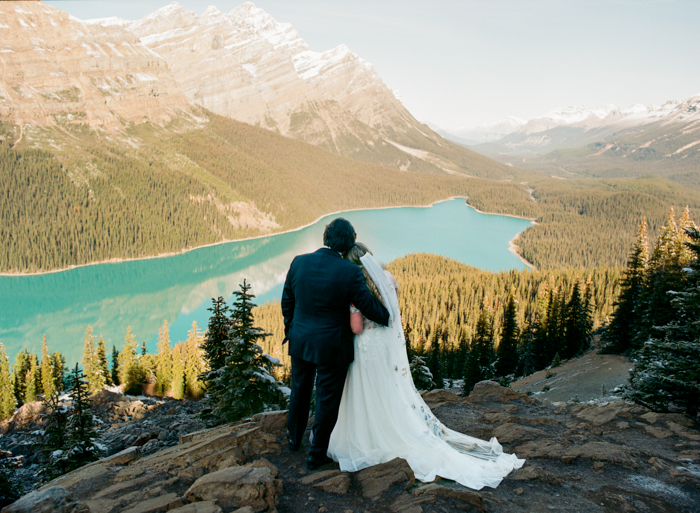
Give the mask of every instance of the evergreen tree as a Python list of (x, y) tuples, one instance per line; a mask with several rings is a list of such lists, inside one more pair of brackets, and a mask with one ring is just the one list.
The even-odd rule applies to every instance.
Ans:
[(88, 384), (88, 392), (93, 395), (103, 389), (106, 383), (105, 376), (101, 373), (92, 327), (88, 325), (84, 334), (84, 349), (82, 361), (83, 371)]
[(474, 336), (472, 340), (464, 371), (463, 378), (462, 394), (466, 396), (471, 392), (476, 384), (481, 381), (490, 379), (494, 377), (494, 363), (495, 357), (493, 347), (493, 336), (490, 315), (486, 307), (482, 307)]
[(589, 330), (590, 321), (589, 314), (580, 293), (579, 284), (578, 279), (574, 285), (573, 291), (570, 300), (566, 306), (565, 331), (563, 349), (564, 358), (569, 359), (581, 354), (590, 346), (592, 334)]
[(11, 378), (9, 360), (6, 353), (4, 345), (0, 342), (0, 420), (4, 420), (10, 418), (14, 412), (16, 401), (11, 384)]
[(66, 470), (70, 471), (100, 458), (100, 451), (94, 442), (97, 436), (94, 426), (94, 422), (90, 404), (88, 384), (77, 364), (69, 377), (70, 392), (72, 403), (70, 414), (67, 423), (68, 436), (65, 457), (67, 461)]
[(47, 411), (42, 416), (45, 422), (45, 426), (41, 442), (41, 451), (46, 462), (40, 473), (41, 481), (47, 481), (67, 472), (68, 460), (63, 456), (68, 442), (67, 422), (68, 420), (69, 409), (60, 403), (60, 392), (56, 391), (43, 399)]
[(147, 354), (147, 350), (145, 341), (143, 341), (141, 347), (141, 356), (145, 356)]
[(517, 314), (515, 300), (512, 294), (510, 294), (505, 309), (497, 353), (497, 358), (495, 366), (495, 371), (497, 376), (506, 376), (515, 373), (518, 363), (518, 344), (520, 333), (517, 321)]
[(44, 398), (48, 398), (52, 396), (56, 388), (54, 381), (53, 363), (48, 351), (45, 334), (44, 336), (43, 334), (41, 351), (42, 355), (41, 364), (41, 375), (42, 391)]
[(688, 263), (688, 252), (680, 250), (688, 239), (687, 233), (680, 231), (675, 219), (675, 214), (672, 208), (665, 224), (650, 257), (640, 301), (642, 303), (634, 330), (634, 347), (641, 347), (653, 334), (654, 327), (666, 325), (674, 319), (676, 308), (672, 305), (669, 291), (677, 291), (683, 280), (682, 270)]
[(185, 394), (185, 383), (184, 366), (182, 360), (182, 352), (183, 344), (179, 343), (175, 345), (173, 352), (172, 375), (172, 395), (174, 399), (180, 400), (184, 398)]
[(15, 362), (12, 373), (13, 381), (12, 387), (18, 407), (24, 404), (26, 386), (25, 388), (27, 374), (29, 371), (31, 363), (30, 353), (26, 347), (16, 355)]
[(105, 385), (113, 385), (111, 377), (108, 366), (108, 362), (106, 354), (106, 344), (101, 334), (98, 341), (96, 353), (97, 362), (99, 371), (104, 380)]
[(65, 358), (59, 351), (55, 351), (51, 356), (52, 366), (53, 381), (54, 385), (56, 391), (61, 391), (65, 390), (64, 381), (66, 373), (66, 362)]
[(204, 352), (204, 356), (211, 371), (215, 371), (224, 367), (226, 363), (227, 354), (225, 341), (229, 339), (229, 332), (232, 326), (232, 322), (229, 316), (230, 310), (223, 297), (219, 296), (218, 298), (212, 300), (213, 306), (207, 310), (213, 313), (209, 320), (207, 331), (202, 348)]
[(114, 386), (118, 386), (122, 383), (119, 378), (119, 360), (118, 362), (119, 355), (119, 351), (117, 350), (115, 345), (113, 345), (112, 358), (111, 380)]
[(410, 362), (410, 369), (413, 382), (417, 390), (431, 390), (435, 388), (435, 382), (433, 381), (433, 377), (423, 357), (417, 354), (415, 354)]
[(29, 359), (30, 363), (30, 367), (27, 373), (25, 383), (25, 392), (24, 403), (27, 404), (38, 400), (39, 390), (41, 380), (39, 375), (38, 364), (36, 355), (31, 354)]
[(123, 389), (124, 393), (135, 394), (140, 393), (140, 386), (142, 382), (141, 377), (141, 373), (138, 364), (136, 351), (138, 347), (134, 336), (129, 325), (125, 337), (125, 342), (123, 350), (118, 354), (118, 379)]
[(675, 290), (668, 292), (670, 302), (674, 310), (674, 318), (665, 325), (653, 328), (649, 337), (642, 348), (637, 354), (635, 366), (630, 376), (630, 384), (626, 391), (627, 397), (639, 403), (658, 411), (682, 411), (697, 419), (700, 406), (700, 319), (700, 233), (696, 228), (686, 229), (693, 241), (688, 243), (686, 247), (690, 250), (692, 263), (683, 271), (683, 280)]
[(159, 329), (157, 342), (156, 365), (156, 395), (163, 396), (172, 387), (172, 379), (173, 356), (172, 349), (170, 345), (169, 330), (167, 320), (164, 320), (163, 326)]
[(229, 355), (219, 377), (216, 392), (219, 396), (215, 398), (215, 406), (211, 414), (221, 422), (231, 422), (247, 417), (259, 412), (282, 407), (286, 402), (278, 383), (272, 375), (273, 366), (279, 365), (276, 359), (264, 354), (257, 342), (269, 335), (261, 329), (253, 326), (252, 300), (255, 296), (249, 293), (251, 287), (244, 281), (240, 291), (234, 292), (235, 299), (232, 315), (233, 326), (226, 344)]
[(634, 339), (633, 335), (638, 318), (637, 310), (640, 306), (639, 301), (643, 290), (649, 257), (649, 246), (646, 217), (644, 218), (637, 231), (637, 237), (628, 257), (627, 267), (620, 284), (620, 294), (615, 304), (615, 309), (609, 325), (603, 333), (602, 340), (605, 345), (601, 352), (619, 354), (628, 351), (634, 346)]
[(539, 326), (535, 312), (531, 312), (526, 318), (526, 322), (520, 338), (518, 370), (517, 374), (524, 376), (530, 375), (538, 370), (537, 365), (536, 351), (537, 345)]
[(192, 326), (189, 332), (184, 348), (185, 351), (183, 357), (185, 386), (186, 394), (191, 397), (198, 398), (202, 396), (204, 392), (204, 384), (199, 378), (206, 369), (201, 347), (203, 343), (204, 336), (198, 327), (196, 321), (193, 321)]

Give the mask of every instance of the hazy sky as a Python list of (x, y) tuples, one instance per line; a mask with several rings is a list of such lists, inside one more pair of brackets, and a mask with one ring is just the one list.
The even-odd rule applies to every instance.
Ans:
[[(492, 123), (510, 115), (526, 119), (539, 116), (558, 107), (581, 105), (592, 107), (610, 103), (622, 108), (638, 103), (659, 104), (671, 99), (684, 99), (700, 93), (700, 0), (315, 0), (257, 0), (253, 2), (279, 21), (291, 23), (313, 51), (324, 51), (343, 43), (376, 68), (387, 85), (399, 93), (405, 105), (417, 119), (447, 128), (471, 127), (484, 123)], [(46, 2), (82, 19), (112, 16), (136, 20), (170, 2), (166, 0), (50, 0)], [(211, 4), (226, 12), (243, 2), (235, 0), (179, 0), (185, 8), (200, 14)]]

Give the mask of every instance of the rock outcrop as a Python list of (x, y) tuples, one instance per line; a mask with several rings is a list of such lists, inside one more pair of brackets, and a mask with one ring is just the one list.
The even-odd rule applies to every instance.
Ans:
[[(618, 400), (603, 404), (552, 404), (489, 382), (479, 383), (467, 399), (448, 391), (436, 391), (423, 395), (435, 413), (448, 427), (485, 439), (498, 435), (506, 451), (528, 459), (524, 467), (506, 477), (497, 489), (468, 490), (442, 478), (433, 483), (417, 483), (406, 461), (398, 459), (353, 473), (342, 472), (333, 463), (313, 473), (306, 472), (306, 444), (295, 454), (284, 449), (286, 412), (270, 412), (241, 422), (184, 434), (176, 445), (143, 456), (136, 445), (52, 481), (23, 499), (52, 490), (60, 500), (97, 513), (144, 513), (164, 511), (183, 513), (216, 513), (272, 511), (434, 513), (449, 511), (529, 512), (533, 511), (590, 512), (690, 512), (700, 510), (700, 431), (694, 421), (682, 415), (653, 413), (641, 407)], [(158, 412), (146, 412), (143, 422)], [(120, 404), (112, 398), (106, 404)]]

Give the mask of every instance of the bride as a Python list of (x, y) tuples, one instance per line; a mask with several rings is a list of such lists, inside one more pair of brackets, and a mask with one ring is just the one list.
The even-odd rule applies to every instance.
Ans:
[(354, 337), (355, 359), (348, 372), (342, 397), (338, 419), (331, 436), (328, 453), (340, 466), (342, 471), (355, 471), (400, 457), (406, 460), (419, 481), (432, 482), (438, 476), (477, 490), (485, 486), (496, 487), (510, 471), (521, 467), (526, 461), (504, 452), (495, 437), (487, 442), (446, 428), (431, 412), (417, 391), (412, 381), (399, 309), (397, 292), (398, 286), (393, 276), (382, 268), (363, 244), (357, 243), (344, 257), (362, 268), (370, 290), (379, 296), (390, 313), (392, 320), (387, 328), (362, 318), (359, 312), (351, 311), (351, 323), (354, 332), (362, 332)]

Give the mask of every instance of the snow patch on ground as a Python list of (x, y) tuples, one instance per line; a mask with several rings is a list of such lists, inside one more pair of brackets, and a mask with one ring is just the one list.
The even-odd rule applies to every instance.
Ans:
[(678, 488), (672, 487), (656, 479), (645, 476), (638, 475), (630, 477), (627, 481), (631, 484), (635, 486), (654, 493), (657, 493), (685, 500), (690, 500), (687, 494)]

